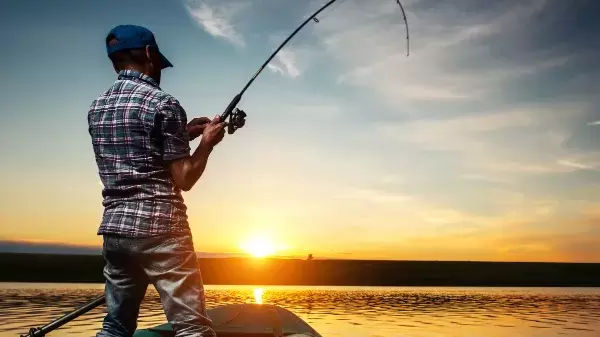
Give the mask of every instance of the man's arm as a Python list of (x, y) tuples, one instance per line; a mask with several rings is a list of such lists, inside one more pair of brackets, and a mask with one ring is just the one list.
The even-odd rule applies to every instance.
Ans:
[(219, 121), (219, 116), (216, 116), (213, 120), (204, 127), (202, 133), (202, 138), (197, 148), (192, 155), (192, 156), (171, 161), (169, 167), (172, 178), (176, 186), (182, 190), (189, 191), (201, 176), (205, 169), (209, 156), (213, 149), (224, 137), (224, 129), (225, 123)]

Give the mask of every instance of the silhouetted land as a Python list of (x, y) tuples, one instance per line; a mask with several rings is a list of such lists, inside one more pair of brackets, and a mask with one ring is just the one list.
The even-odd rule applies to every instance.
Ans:
[[(200, 263), (205, 284), (252, 284), (275, 285), (349, 285), (394, 286), (408, 285), (419, 286), (600, 286), (600, 263), (559, 263), (495, 262), (409, 261), (326, 260), (268, 259), (233, 258), (201, 258)], [(64, 255), (1, 253), (0, 258), (0, 281), (55, 282), (103, 282), (102, 270), (103, 262), (101, 255)]]

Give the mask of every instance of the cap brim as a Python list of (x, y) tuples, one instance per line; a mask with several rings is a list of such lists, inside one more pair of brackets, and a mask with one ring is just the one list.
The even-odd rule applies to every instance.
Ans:
[(161, 63), (162, 69), (169, 67), (173, 67), (173, 64), (160, 52), (159, 52), (161, 60)]

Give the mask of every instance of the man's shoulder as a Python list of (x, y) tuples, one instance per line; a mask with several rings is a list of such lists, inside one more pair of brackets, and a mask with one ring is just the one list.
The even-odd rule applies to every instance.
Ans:
[(132, 96), (142, 97), (145, 102), (149, 104), (153, 108), (157, 108), (159, 109), (165, 106), (169, 107), (174, 106), (180, 106), (179, 101), (172, 95), (168, 93), (160, 88), (143, 82), (131, 81), (126, 82), (133, 82), (124, 84), (127, 86), (132, 85), (127, 89), (120, 91), (128, 91), (134, 94)]
[(157, 87), (141, 82), (129, 80), (117, 80), (113, 85), (102, 93), (92, 102), (90, 111), (97, 107), (109, 104), (117, 104), (120, 102), (128, 101), (130, 100), (139, 104), (144, 105), (148, 108), (155, 108), (160, 105), (179, 105), (179, 101), (172, 95)]
[(121, 80), (117, 80), (113, 86), (116, 95), (129, 95), (141, 97), (145, 100), (159, 102), (168, 99), (172, 96), (160, 88), (141, 81), (137, 81), (126, 79)]

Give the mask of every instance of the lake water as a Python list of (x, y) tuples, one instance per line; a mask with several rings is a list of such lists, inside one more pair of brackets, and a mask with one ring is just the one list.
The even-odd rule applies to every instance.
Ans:
[[(398, 337), (403, 336), (443, 337), (547, 336), (600, 336), (600, 288), (512, 288), (490, 287), (373, 287), (236, 286), (210, 286), (205, 287), (208, 307), (231, 303), (253, 303), (257, 302), (277, 304), (290, 310), (298, 315), (325, 337), (344, 336)], [(103, 284), (0, 283), (0, 336), (14, 336), (27, 331), (29, 327), (41, 325), (102, 294)], [(103, 308), (97, 308), (48, 336), (94, 335), (100, 326), (103, 315)], [(154, 289), (149, 289), (140, 312), (139, 327), (147, 327), (166, 322), (158, 296)]]

